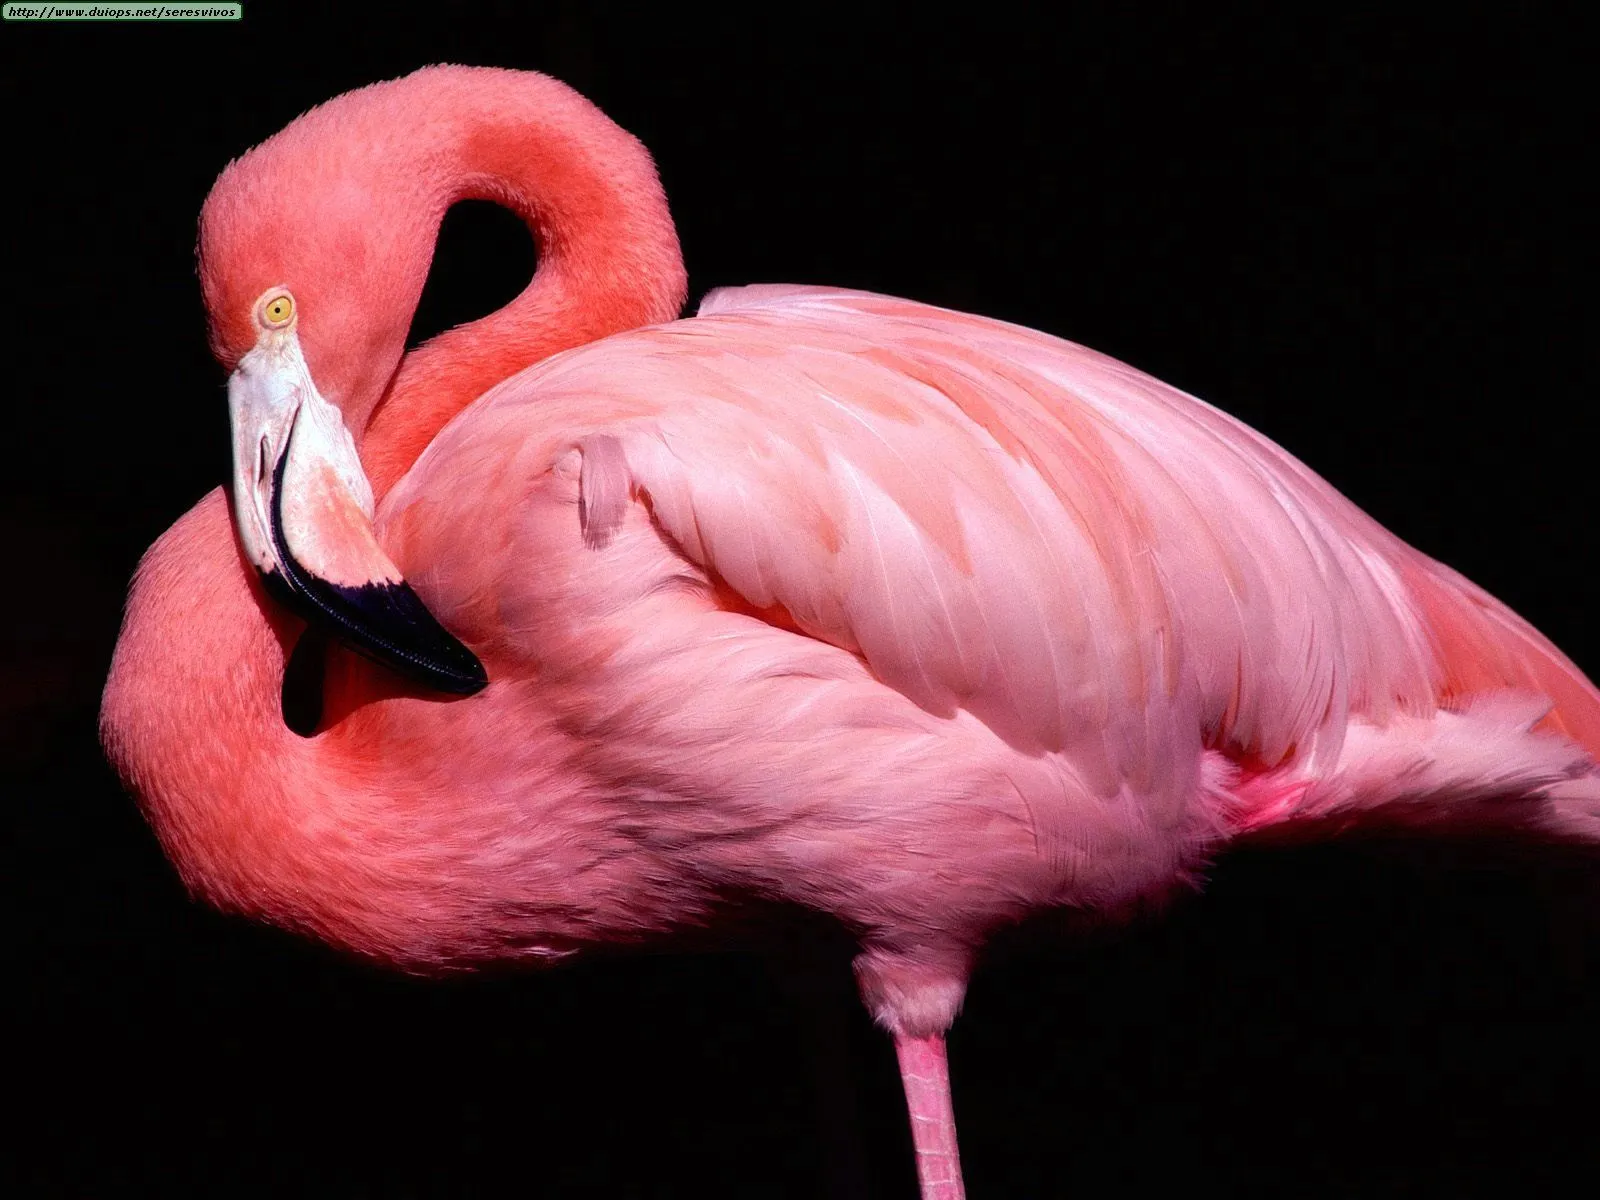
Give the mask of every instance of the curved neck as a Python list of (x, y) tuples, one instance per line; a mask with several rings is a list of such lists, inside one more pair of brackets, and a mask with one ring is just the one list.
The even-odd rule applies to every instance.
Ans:
[[(236, 543), (225, 495), (219, 488), (178, 521), (147, 553), (135, 578), (102, 702), (100, 735), (108, 757), (142, 809), (189, 890), (220, 908), (298, 930), (370, 957), (415, 968), (492, 957), (556, 957), (600, 936), (631, 937), (683, 914), (684, 887), (652, 884), (671, 876), (630, 842), (622, 824), (571, 772), (569, 740), (511, 687), (475, 704), (444, 704), (388, 692), (362, 667), (347, 681), (373, 700), (334, 728), (304, 740), (286, 729), (278, 710), (283, 668), (301, 627), (267, 599)], [(483, 777), (515, 781), (516, 787), (480, 786)]]
[[(386, 492), (449, 419), (494, 384), (559, 351), (678, 314), (686, 285), (679, 246), (650, 157), (637, 142), (570, 89), (543, 76), (494, 69), (438, 67), (341, 97), (309, 113), (225, 169), (202, 213), (200, 272), (218, 356), (231, 367), (255, 336), (248, 324), (254, 300), (269, 285), (294, 288), (310, 370), (358, 438), (375, 494)], [(568, 931), (637, 923), (623, 899), (638, 892), (622, 847), (583, 853), (595, 890), (576, 909), (561, 889), (572, 830), (537, 814), (585, 794), (559, 773), (568, 737), (535, 712), (516, 711), (526, 736), (505, 740), (495, 713), (401, 698), (341, 723), (342, 734), (303, 741), (283, 726), (279, 709), (284, 666), (301, 625), (266, 599), (253, 569), (243, 560), (220, 489), (184, 516), (146, 555), (133, 587), (102, 704), (102, 743), (189, 886), (221, 907), (307, 928), (341, 944), (400, 962), (472, 955), (488, 944), (544, 954)], [(505, 309), (404, 354), (405, 333), (422, 291), (443, 213), (461, 198), (495, 199), (523, 216), (537, 240), (541, 263), (529, 287)], [(474, 735), (487, 756), (519, 756), (497, 766), (520, 790), (483, 790), (449, 777), (450, 754), (426, 771), (390, 751), (422, 743), (459, 750)], [(509, 876), (482, 867), (514, 858), (524, 866)], [(479, 852), (491, 835), (509, 846), (502, 857)], [(595, 842), (616, 836), (602, 820), (593, 828)], [(506, 690), (497, 702), (514, 707), (518, 693)], [(351, 748), (364, 735), (379, 749)]]
[[(346, 411), (348, 424), (358, 431), (363, 462), (378, 497), (396, 482), (446, 422), (490, 387), (553, 354), (633, 327), (676, 319), (685, 297), (686, 279), (679, 243), (653, 163), (643, 146), (570, 89), (546, 77), (517, 73), (471, 71), (472, 90), (447, 96), (449, 119), (425, 126), (407, 146), (407, 165), (427, 197), (413, 208), (422, 221), (408, 247), (400, 293), (414, 313), (445, 212), (458, 200), (481, 199), (502, 203), (525, 221), (536, 242), (539, 264), (531, 283), (511, 304), (480, 320), (447, 331), (405, 356), (369, 414)], [(451, 74), (439, 82), (447, 87), (459, 80)]]
[[(298, 622), (264, 600), (256, 574), (242, 559), (234, 539), (225, 494), (218, 488), (181, 519), (146, 553), (135, 578), (102, 700), (101, 735), (109, 759), (142, 807), (190, 889), (205, 894), (223, 907), (254, 911), (257, 907), (239, 886), (240, 872), (219, 868), (219, 860), (247, 859), (282, 843), (273, 826), (283, 820), (293, 795), (314, 799), (318, 786), (309, 743), (289, 732), (278, 715), (278, 697), (284, 664), (298, 632)], [(249, 780), (247, 804), (235, 808), (193, 800), (238, 793), (241, 779)], [(232, 893), (216, 895), (216, 881), (233, 880)]]

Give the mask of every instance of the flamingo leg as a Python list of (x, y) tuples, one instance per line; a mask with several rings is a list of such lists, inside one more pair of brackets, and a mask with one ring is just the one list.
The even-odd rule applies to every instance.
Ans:
[(910, 1118), (922, 1200), (964, 1200), (965, 1194), (960, 1168), (944, 1035), (915, 1038), (896, 1035), (895, 1044)]

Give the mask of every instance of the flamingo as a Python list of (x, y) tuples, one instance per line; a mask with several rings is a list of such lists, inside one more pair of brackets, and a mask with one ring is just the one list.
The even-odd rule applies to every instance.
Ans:
[[(190, 890), (204, 900), (408, 970), (558, 960), (599, 943), (634, 943), (714, 918), (741, 896), (828, 913), (855, 936), (860, 995), (897, 1047), (924, 1200), (963, 1196), (944, 1040), (986, 938), (1037, 910), (1064, 906), (1106, 922), (1195, 884), (1216, 853), (1241, 838), (1321, 836), (1364, 825), (1588, 843), (1600, 841), (1600, 694), (1539, 632), (1459, 575), (1399, 541), (1279, 447), (1217, 410), (1106, 356), (1027, 328), (884, 296), (816, 287), (756, 286), (713, 292), (684, 320), (685, 268), (653, 162), (641, 145), (564, 84), (535, 73), (441, 65), (331, 99), (225, 168), (200, 216), (200, 270), (213, 350), (228, 374), (235, 460), (231, 500), (214, 490), (151, 546), (134, 578), (100, 713), (103, 746)], [(527, 221), (541, 253), (532, 283), (500, 312), (404, 349), (443, 213), (465, 198), (497, 200)], [(306, 630), (328, 632), (320, 719), (309, 737), (287, 729), (279, 702), (287, 662)]]

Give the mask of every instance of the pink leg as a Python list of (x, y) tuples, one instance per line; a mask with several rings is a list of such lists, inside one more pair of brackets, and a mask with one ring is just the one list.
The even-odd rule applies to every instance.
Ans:
[(964, 1200), (965, 1193), (960, 1170), (944, 1036), (935, 1035), (921, 1038), (895, 1037), (895, 1043), (909, 1112), (923, 1200)]

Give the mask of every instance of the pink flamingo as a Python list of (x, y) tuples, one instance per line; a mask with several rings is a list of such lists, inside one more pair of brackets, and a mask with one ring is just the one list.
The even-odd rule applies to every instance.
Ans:
[[(1233, 838), (1372, 823), (1600, 841), (1600, 695), (1554, 647), (1497, 601), (1389, 534), (1281, 449), (1214, 409), (1111, 359), (1034, 331), (893, 298), (816, 288), (752, 287), (714, 293), (685, 321), (680, 251), (651, 160), (639, 144), (564, 85), (534, 74), (440, 66), (331, 100), (227, 167), (201, 215), (201, 273), (215, 353), (228, 370), (235, 443), (233, 521), (219, 489), (154, 544), (135, 577), (101, 713), (105, 747), (190, 888), (211, 902), (413, 970), (507, 958), (539, 962), (708, 920), (727, 897), (759, 896), (830, 913), (857, 935), (860, 993), (898, 1049), (925, 1198), (962, 1196), (944, 1044), (977, 954), (991, 932), (1047, 905), (1112, 916), (1185, 885)], [(495, 199), (525, 217), (542, 251), (535, 279), (506, 309), (404, 352), (442, 214), (466, 197)], [(363, 654), (330, 648), (321, 725), (302, 739), (280, 717), (280, 683), (306, 617)]]

